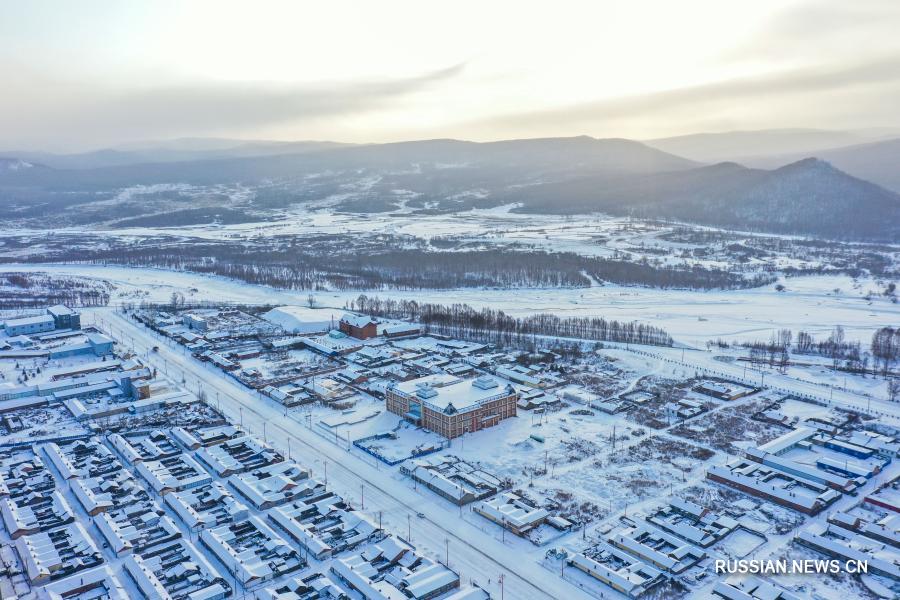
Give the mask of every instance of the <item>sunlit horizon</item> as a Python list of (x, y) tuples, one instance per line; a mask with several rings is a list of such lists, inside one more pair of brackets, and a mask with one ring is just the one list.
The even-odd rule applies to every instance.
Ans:
[(900, 125), (900, 41), (895, 34), (900, 23), (900, 5), (892, 2), (759, 2), (749, 5), (702, 0), (686, 3), (649, 1), (631, 3), (601, 2), (453, 4), (337, 2), (317, 6), (275, 1), (262, 7), (230, 2), (66, 3), (47, 1), (5, 4), (0, 21), (0, 61), (7, 79), (0, 105), (0, 149), (81, 151), (141, 141), (202, 137), (280, 140), (330, 140), (355, 143), (447, 138), (483, 140), (584, 135), (644, 139), (701, 132), (785, 128), (844, 129), (891, 128)]

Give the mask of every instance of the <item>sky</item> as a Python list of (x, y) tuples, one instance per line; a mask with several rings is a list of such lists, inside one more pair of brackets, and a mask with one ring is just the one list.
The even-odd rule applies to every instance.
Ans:
[(646, 139), (699, 132), (780, 128), (862, 129), (900, 127), (900, 1), (723, 0), (455, 1), (330, 0), (326, 2), (197, 0), (30, 0), (0, 3), (0, 149), (72, 152), (142, 141), (189, 137), (376, 142), (445, 137), (479, 140), (576, 135)]

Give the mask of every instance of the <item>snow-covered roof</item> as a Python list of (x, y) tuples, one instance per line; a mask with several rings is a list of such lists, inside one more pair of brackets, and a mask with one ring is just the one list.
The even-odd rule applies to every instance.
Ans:
[(15, 500), (8, 498), (0, 498), (0, 513), (7, 530), (13, 537), (26, 533), (30, 533), (56, 526), (74, 520), (75, 514), (66, 500), (59, 491), (54, 491), (51, 495), (37, 504), (28, 504), (18, 505)]
[(362, 328), (372, 324), (376, 324), (376, 322), (373, 318), (369, 316), (350, 313), (346, 313), (341, 317), (340, 321), (354, 327)]
[(154, 489), (158, 493), (165, 493), (189, 488), (210, 483), (213, 479), (202, 466), (192, 457), (186, 454), (182, 454), (175, 457), (154, 461), (144, 461), (137, 464), (136, 469), (140, 474)]
[(508, 383), (484, 376), (467, 380), (459, 379), (447, 374), (436, 374), (395, 384), (393, 388), (405, 395), (417, 397), (430, 407), (438, 411), (445, 411), (452, 406), (457, 411), (461, 412), (475, 408), (488, 399), (502, 395), (515, 393), (514, 389)]
[(99, 552), (81, 523), (77, 522), (53, 531), (53, 538), (46, 532), (22, 536), (16, 540), (16, 546), (29, 578), (33, 582), (46, 580), (54, 572), (63, 568), (80, 568), (91, 567), (102, 562)]
[(410, 323), (400, 323), (396, 324), (392, 324), (384, 326), (384, 333), (388, 335), (397, 335), (407, 333), (415, 333), (420, 331), (420, 327), (418, 324)]
[(644, 525), (622, 531), (610, 536), (608, 542), (647, 562), (674, 574), (679, 574), (706, 557), (706, 552), (699, 548), (670, 535), (652, 529)]
[(516, 495), (512, 493), (503, 493), (475, 505), (476, 510), (499, 523), (506, 524), (515, 529), (523, 529), (541, 523), (551, 514), (546, 509), (527, 505)]
[(458, 574), (439, 563), (434, 563), (420, 568), (403, 578), (403, 583), (407, 592), (411, 594), (413, 598), (432, 598), (436, 592), (449, 585), (458, 584), (459, 580)]
[[(596, 579), (612, 585), (630, 595), (635, 597), (642, 593), (662, 577), (662, 573), (657, 569), (621, 551), (609, 546), (600, 545), (603, 550), (601, 554), (615, 557), (616, 561), (605, 564), (582, 554), (576, 554), (568, 558), (570, 562)], [(607, 565), (622, 565), (614, 569)]]
[(5, 324), (7, 328), (31, 325), (55, 323), (52, 315), (45, 314), (43, 315), (24, 317), (6, 320)]
[(333, 318), (332, 312), (322, 309), (318, 309), (292, 305), (277, 307), (263, 314), (262, 318), (267, 321), (283, 328), (286, 332), (297, 333), (311, 333), (327, 331), (331, 326)]
[(814, 428), (806, 427), (799, 427), (765, 444), (759, 446), (759, 450), (773, 454), (778, 454), (794, 446), (800, 442), (808, 439), (814, 436), (817, 432)]
[(191, 544), (179, 540), (166, 547), (166, 554), (150, 553), (146, 557), (135, 554), (128, 555), (123, 564), (129, 575), (136, 583), (145, 598), (168, 598), (177, 593), (198, 600), (210, 598), (220, 598), (229, 594), (228, 584), (219, 583), (224, 581), (203, 554), (195, 550)]
[(282, 457), (277, 452), (250, 436), (244, 436), (225, 441), (216, 445), (200, 448), (196, 454), (197, 458), (208, 466), (220, 477), (224, 477), (250, 469), (281, 461)]
[(317, 482), (305, 482), (311, 472), (288, 460), (246, 473), (234, 476), (229, 479), (232, 486), (236, 490), (257, 509), (282, 504), (299, 496), (310, 486), (315, 486)]
[(78, 597), (78, 590), (89, 589), (93, 597), (108, 600), (130, 600), (131, 596), (126, 588), (113, 573), (109, 566), (100, 566), (48, 584), (41, 589), (42, 596), (48, 600), (65, 600)]
[[(204, 545), (212, 551), (224, 565), (234, 565), (234, 576), (244, 584), (266, 580), (300, 568), (305, 564), (300, 556), (286, 541), (259, 518), (251, 515), (247, 520), (234, 524), (227, 524), (203, 530), (201, 536)], [(247, 528), (253, 528), (252, 534), (247, 532)]]
[(224, 520), (237, 520), (247, 517), (247, 507), (239, 501), (218, 481), (211, 484), (168, 494), (164, 498), (166, 503), (175, 511), (179, 518), (191, 528), (213, 525)]
[(69, 316), (77, 314), (78, 312), (62, 304), (58, 304), (47, 308), (47, 312), (51, 315), (56, 317), (63, 316)]

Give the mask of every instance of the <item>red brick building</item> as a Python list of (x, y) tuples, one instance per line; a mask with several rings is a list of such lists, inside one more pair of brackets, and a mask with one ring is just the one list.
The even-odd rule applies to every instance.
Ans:
[(342, 316), (339, 322), (339, 330), (344, 333), (352, 337), (359, 339), (365, 339), (372, 338), (377, 336), (377, 324), (371, 317), (347, 313)]
[(467, 380), (462, 380), (449, 375), (432, 375), (425, 377), (395, 384), (386, 389), (386, 406), (388, 410), (416, 424), (450, 439), (471, 432), (494, 426), (504, 419), (516, 416), (518, 394), (511, 385), (501, 383), (493, 377), (485, 376)]

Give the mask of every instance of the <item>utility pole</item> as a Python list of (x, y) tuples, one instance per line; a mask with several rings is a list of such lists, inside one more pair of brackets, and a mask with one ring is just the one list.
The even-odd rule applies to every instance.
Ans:
[(364, 484), (361, 484), (361, 510), (364, 510), (365, 506), (364, 505)]
[(408, 512), (407, 518), (408, 524), (408, 531), (407, 542), (411, 542), (411, 516)]
[(240, 408), (239, 406), (240, 422), (240, 427), (243, 428), (243, 420), (242, 413), (243, 415), (243, 410), (242, 405)]
[(449, 568), (449, 538), (445, 538), (445, 566)]

